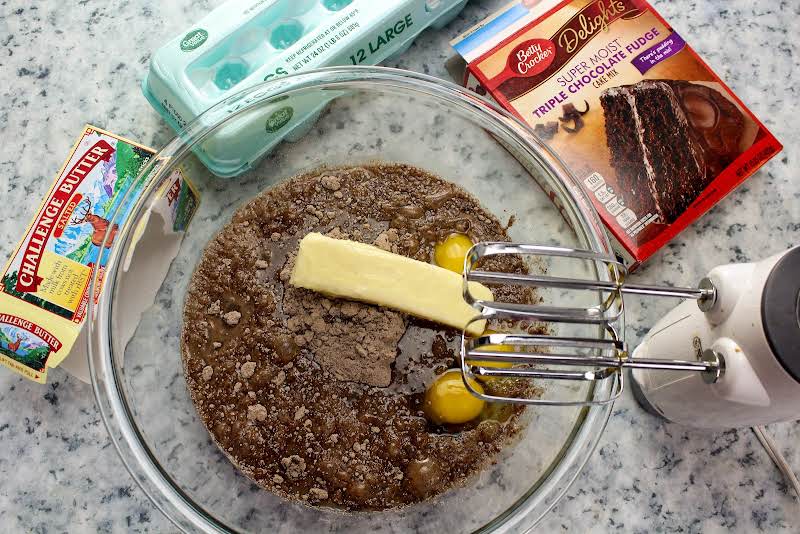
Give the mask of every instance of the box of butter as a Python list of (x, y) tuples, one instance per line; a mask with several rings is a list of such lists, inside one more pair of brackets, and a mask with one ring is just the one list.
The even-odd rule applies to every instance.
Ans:
[[(0, 363), (36, 382), (45, 383), (48, 369), (61, 365), (82, 380), (89, 381), (84, 327), (90, 298), (96, 302), (103, 283), (104, 267), (120, 226), (125, 222), (147, 181), (140, 171), (156, 151), (93, 126), (86, 125), (36, 213), (25, 234), (0, 275)], [(199, 195), (179, 168), (149, 210), (169, 224), (159, 224), (163, 231), (156, 233), (137, 228), (137, 247), (154, 246), (159, 251), (149, 266), (150, 274), (141, 276), (140, 294), (154, 296), (174, 255), (170, 253), (181, 240), (183, 233), (199, 204)], [(126, 303), (132, 321), (143, 308), (152, 303), (146, 296), (139, 302)], [(96, 272), (98, 281), (92, 295), (91, 282)]]
[(632, 270), (744, 181), (783, 147), (683, 39), (645, 0), (569, 0), (556, 3), (548, 0), (529, 10), (525, 2), (514, 2), (499, 14), (456, 39), (453, 46), (467, 62), (464, 85), (494, 101), (528, 124), (568, 164), (605, 222), (617, 252)]

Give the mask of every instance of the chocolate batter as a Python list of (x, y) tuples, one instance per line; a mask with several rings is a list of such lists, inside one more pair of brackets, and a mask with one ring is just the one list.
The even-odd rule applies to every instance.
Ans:
[[(480, 470), (520, 430), (519, 407), (488, 405), (479, 420), (456, 427), (437, 427), (425, 419), (422, 409), (423, 393), (436, 375), (457, 364), (457, 332), (386, 309), (327, 297), (288, 284), (299, 239), (311, 231), (373, 244), (390, 251), (429, 262), (436, 242), (454, 232), (466, 233), (474, 240), (508, 240), (506, 229), (467, 192), (418, 168), (395, 164), (375, 164), (371, 166), (320, 170), (293, 178), (265, 192), (244, 206), (208, 245), (190, 283), (185, 303), (182, 354), (187, 382), (196, 408), (216, 443), (241, 471), (266, 490), (290, 499), (351, 510), (386, 509), (421, 501), (463, 482)], [(513, 381), (497, 380), (484, 383), (488, 391), (520, 392), (524, 385)], [(534, 294), (519, 288), (494, 293), (507, 301), (530, 302)], [(509, 256), (492, 268), (520, 272), (524, 265)]]

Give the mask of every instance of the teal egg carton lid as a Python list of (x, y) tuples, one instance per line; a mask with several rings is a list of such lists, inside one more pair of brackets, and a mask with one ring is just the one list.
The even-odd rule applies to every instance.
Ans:
[[(229, 0), (156, 51), (152, 58), (149, 71), (142, 84), (144, 96), (177, 133), (208, 109), (241, 91), (263, 82), (322, 67), (348, 65), (375, 65), (405, 51), (420, 32), (429, 27), (441, 28), (460, 12), (468, 0)], [(302, 97), (291, 96), (260, 106), (258, 111), (239, 116), (217, 130), (195, 150), (198, 157), (211, 172), (221, 177), (233, 177), (253, 167), (280, 142), (297, 140), (309, 130), (334, 95), (321, 93)]]

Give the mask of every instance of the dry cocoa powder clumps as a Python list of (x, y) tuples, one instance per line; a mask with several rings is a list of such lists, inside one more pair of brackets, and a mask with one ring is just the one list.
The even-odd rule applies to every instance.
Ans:
[(263, 405), (259, 404), (255, 404), (248, 407), (247, 418), (249, 420), (254, 420), (263, 421), (267, 419), (268, 413), (266, 409)]
[(400, 313), (361, 303), (321, 299), (311, 291), (289, 287), (284, 290), (283, 308), (292, 318), (287, 324), (290, 331), (295, 334), (294, 340), (299, 345), (313, 350), (316, 361), (340, 380), (357, 382), (375, 387), (387, 387), (391, 381), (391, 365), (395, 360), (398, 342), (406, 330), (405, 320)]
[(221, 313), (221, 309), (220, 300), (216, 300), (208, 307), (207, 312), (207, 314), (212, 315), (218, 315)]
[(213, 375), (213, 368), (210, 366), (205, 366), (202, 371), (201, 375), (203, 380), (206, 382), (210, 381)]
[[(464, 191), (420, 169), (402, 165), (377, 164), (365, 167), (329, 169), (295, 177), (259, 195), (241, 209), (208, 245), (190, 283), (185, 302), (182, 356), (188, 386), (199, 415), (217, 444), (241, 471), (267, 490), (297, 502), (355, 510), (396, 508), (427, 499), (476, 475), (519, 430), (518, 408), (496, 407), (486, 420), (455, 427), (435, 427), (424, 418), (421, 403), (425, 385), (457, 361), (458, 339), (456, 332), (375, 306), (329, 298), (288, 284), (299, 240), (311, 231), (367, 243), (423, 261), (430, 261), (435, 243), (453, 232), (467, 233), (473, 240), (508, 240), (503, 225)], [(526, 289), (501, 295), (506, 301), (529, 302), (533, 297)], [(521, 273), (522, 266), (509, 260), (491, 267)]]
[(251, 361), (249, 361), (241, 365), (240, 369), (240, 373), (241, 377), (247, 379), (252, 377), (255, 371), (256, 363)]
[(241, 313), (237, 311), (231, 311), (222, 315), (224, 322), (229, 326), (234, 326), (238, 324), (241, 317)]
[(328, 493), (326, 490), (314, 487), (309, 490), (309, 495), (313, 500), (318, 501), (328, 500)]
[(281, 459), (281, 464), (286, 472), (286, 475), (291, 479), (296, 479), (302, 476), (306, 468), (306, 463), (304, 459), (297, 455), (292, 455), (292, 456)]

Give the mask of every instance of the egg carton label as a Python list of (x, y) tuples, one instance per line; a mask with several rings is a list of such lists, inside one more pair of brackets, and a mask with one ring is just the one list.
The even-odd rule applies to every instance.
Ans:
[[(104, 267), (120, 227), (128, 217), (146, 182), (139, 172), (156, 151), (92, 126), (86, 126), (15, 251), (4, 268), (0, 288), (0, 363), (37, 382), (45, 383), (48, 368), (57, 366), (69, 355), (86, 319), (89, 299), (97, 300), (103, 283)], [(154, 210), (160, 210), (170, 226), (169, 232), (180, 235), (192, 217), (199, 203), (199, 196), (180, 170), (176, 170), (163, 191)], [(90, 294), (91, 281), (96, 272), (98, 281), (94, 294)]]

